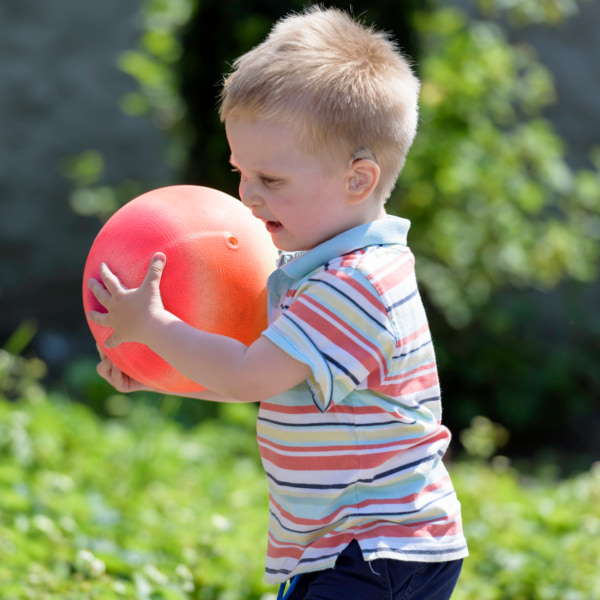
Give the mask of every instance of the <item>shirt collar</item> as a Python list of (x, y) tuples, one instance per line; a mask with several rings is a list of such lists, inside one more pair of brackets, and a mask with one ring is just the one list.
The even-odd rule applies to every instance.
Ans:
[(373, 245), (396, 244), (406, 245), (408, 231), (410, 227), (410, 221), (400, 217), (389, 215), (385, 218), (373, 221), (353, 228), (342, 233), (303, 253), (288, 254), (283, 253), (281, 257), (280, 268), (287, 276), (293, 279), (301, 278), (332, 259), (347, 253)]

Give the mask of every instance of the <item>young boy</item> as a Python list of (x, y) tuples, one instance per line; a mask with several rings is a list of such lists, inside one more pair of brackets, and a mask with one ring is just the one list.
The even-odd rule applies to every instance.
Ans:
[[(157, 253), (140, 288), (126, 290), (105, 265), (101, 271), (104, 285), (93, 279), (88, 284), (108, 313), (91, 312), (93, 322), (113, 329), (107, 348), (128, 341), (143, 342), (177, 369), (210, 390), (197, 395), (208, 400), (261, 403), (257, 423), (258, 442), (270, 489), (270, 520), (265, 578), (275, 583), (293, 582), (286, 596), (295, 599), (449, 599), (468, 551), (461, 527), (460, 506), (442, 459), (451, 435), (441, 423), (440, 391), (431, 337), (415, 278), (413, 257), (406, 243), (409, 221), (386, 215), (385, 206), (416, 132), (419, 83), (389, 37), (357, 22), (340, 10), (312, 8), (279, 21), (264, 42), (237, 60), (223, 87), (221, 111), (231, 151), (231, 163), (240, 176), (240, 199), (265, 226), (282, 253), (279, 266), (268, 280), (270, 316), (268, 329), (249, 348), (234, 339), (198, 331), (164, 310), (158, 285), (169, 258)], [(122, 392), (143, 389), (103, 357), (98, 372)]]

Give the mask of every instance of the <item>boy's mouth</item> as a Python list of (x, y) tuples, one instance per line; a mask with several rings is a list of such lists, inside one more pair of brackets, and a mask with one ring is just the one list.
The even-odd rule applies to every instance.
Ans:
[(276, 232), (277, 231), (282, 227), (281, 223), (280, 223), (276, 221), (266, 221), (265, 223), (267, 231), (270, 233)]

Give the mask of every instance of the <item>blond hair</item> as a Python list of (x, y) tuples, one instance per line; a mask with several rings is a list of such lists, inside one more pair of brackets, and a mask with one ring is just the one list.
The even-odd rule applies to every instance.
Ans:
[(322, 157), (329, 165), (340, 159), (350, 160), (354, 157), (374, 157), (381, 170), (381, 178), (376, 193), (384, 200), (390, 195), (415, 136), (417, 127), (419, 82), (407, 61), (388, 34), (366, 26), (339, 9), (312, 7), (301, 13), (294, 13), (277, 22), (266, 40), (234, 61), (232, 72), (225, 78), (220, 99), (220, 115), (222, 122), (230, 118), (269, 119), (297, 124), (300, 143), (306, 152)]

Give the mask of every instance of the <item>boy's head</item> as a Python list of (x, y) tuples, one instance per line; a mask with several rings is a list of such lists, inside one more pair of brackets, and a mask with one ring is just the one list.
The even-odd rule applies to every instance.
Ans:
[(341, 10), (312, 7), (303, 13), (289, 15), (278, 22), (264, 41), (235, 61), (233, 72), (226, 77), (221, 96), (220, 116), (223, 121), (230, 119), (270, 120), (294, 124), (300, 143), (306, 152), (320, 157), (327, 164), (334, 165), (340, 161), (347, 163), (357, 156), (375, 159), (381, 170), (381, 177), (375, 193), (382, 201), (388, 197), (403, 166), (417, 129), (419, 82), (408, 63), (389, 36), (357, 22)]

